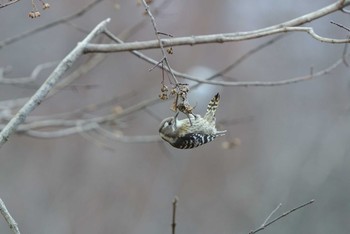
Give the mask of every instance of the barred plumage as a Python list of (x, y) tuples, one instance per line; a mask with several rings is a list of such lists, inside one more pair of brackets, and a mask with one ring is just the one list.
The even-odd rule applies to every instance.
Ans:
[(220, 100), (220, 96), (218, 92), (211, 100), (208, 105), (206, 114), (202, 117), (199, 115), (194, 115), (189, 118), (178, 120), (178, 113), (173, 117), (169, 117), (163, 120), (161, 124), (160, 123), (159, 133), (162, 138), (163, 139), (171, 144), (174, 148), (187, 149), (194, 148), (212, 141), (218, 136), (222, 136), (225, 135), (226, 130), (222, 131), (218, 131), (216, 128), (216, 121), (215, 114)]

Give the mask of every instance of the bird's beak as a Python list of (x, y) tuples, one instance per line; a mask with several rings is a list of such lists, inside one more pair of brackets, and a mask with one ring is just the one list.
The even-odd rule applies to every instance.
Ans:
[(179, 112), (177, 112), (174, 117), (174, 126), (177, 127), (177, 121), (178, 119), (177, 118), (179, 114)]

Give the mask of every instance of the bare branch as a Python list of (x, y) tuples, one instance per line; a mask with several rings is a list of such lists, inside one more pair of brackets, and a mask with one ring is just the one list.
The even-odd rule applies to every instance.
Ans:
[[(201, 44), (216, 43), (233, 42), (249, 40), (273, 35), (281, 33), (292, 32), (305, 32), (312, 36), (315, 39), (321, 42), (337, 44), (350, 43), (350, 39), (336, 39), (324, 37), (320, 36), (314, 32), (313, 28), (309, 27), (284, 27), (276, 29), (262, 31), (260, 30), (244, 32), (232, 33), (217, 34), (207, 35), (202, 35), (187, 37), (177, 37), (166, 39), (162, 39), (163, 47), (168, 47), (188, 45), (192, 46)], [(151, 49), (160, 48), (159, 44), (157, 40), (153, 40), (149, 41), (131, 42), (120, 44), (88, 44), (84, 52), (85, 53), (112, 53), (126, 51)]]
[(272, 211), (268, 217), (261, 226), (257, 229), (250, 231), (249, 234), (254, 234), (260, 231), (265, 229), (267, 227), (279, 220), (288, 215), (302, 208), (311, 204), (315, 201), (313, 198), (312, 200), (290, 210), (286, 212), (274, 219), (269, 222), (267, 222), (271, 217), (280, 207), (280, 205)]
[(29, 113), (35, 109), (46, 96), (52, 88), (64, 74), (83, 53), (86, 44), (98, 35), (103, 31), (106, 25), (111, 19), (106, 19), (96, 26), (86, 38), (81, 42), (64, 58), (47, 79), (43, 84), (30, 99), (18, 112), (10, 121), (0, 133), (0, 147), (7, 141), (9, 137), (26, 118)]
[(20, 234), (20, 232), (18, 226), (18, 225), (7, 209), (2, 199), (0, 197), (0, 212), (5, 219), (8, 224), (10, 228), (13, 232), (15, 234)]

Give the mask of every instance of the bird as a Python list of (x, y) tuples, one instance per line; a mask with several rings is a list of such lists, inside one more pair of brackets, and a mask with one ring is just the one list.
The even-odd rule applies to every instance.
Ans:
[(180, 120), (178, 118), (179, 112), (176, 113), (175, 116), (165, 118), (161, 123), (159, 129), (159, 134), (162, 139), (166, 141), (171, 145), (176, 148), (183, 149), (192, 149), (212, 141), (219, 136), (224, 136), (227, 130), (218, 131), (216, 128), (216, 119), (215, 115), (220, 101), (220, 95), (218, 92), (210, 101), (207, 107), (207, 111), (203, 117), (198, 114), (193, 114), (188, 116), (190, 117)]

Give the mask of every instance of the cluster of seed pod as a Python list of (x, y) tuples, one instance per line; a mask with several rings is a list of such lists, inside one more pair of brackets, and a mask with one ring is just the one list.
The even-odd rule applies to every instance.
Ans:
[(161, 92), (159, 95), (159, 98), (162, 100), (167, 100), (169, 98), (168, 94), (168, 90), (169, 90), (167, 86), (163, 84), (162, 83)]
[[(34, 0), (32, 0), (32, 9), (33, 7), (32, 11), (29, 12), (28, 16), (31, 18), (37, 18), (41, 16), (41, 14), (38, 10), (34, 2)], [(50, 4), (45, 2), (41, 0), (40, 1), (42, 4), (42, 9), (45, 10), (49, 8), (50, 8)]]
[(187, 115), (192, 114), (194, 107), (191, 106), (188, 101), (187, 95), (190, 89), (189, 90), (188, 84), (182, 84), (180, 83), (176, 84), (169, 92), (169, 88), (166, 85), (162, 83), (161, 92), (158, 97), (162, 100), (166, 100), (170, 98), (168, 97), (174, 97), (174, 100), (172, 104), (170, 109), (175, 112), (179, 111)]

